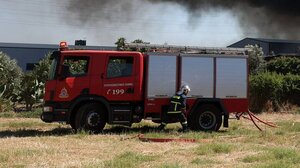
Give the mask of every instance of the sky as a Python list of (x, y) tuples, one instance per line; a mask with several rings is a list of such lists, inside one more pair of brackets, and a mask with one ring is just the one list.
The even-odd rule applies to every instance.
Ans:
[[(132, 4), (130, 13), (125, 13), (114, 5), (113, 7), (99, 8), (104, 11), (105, 19), (96, 17), (86, 22), (79, 21), (81, 18), (74, 12), (69, 12), (70, 5), (69, 0), (0, 0), (0, 42), (19, 43), (57, 44), (61, 41), (66, 41), (72, 45), (76, 39), (82, 39), (87, 40), (87, 45), (105, 46), (113, 46), (119, 37), (125, 37), (128, 42), (138, 39), (155, 44), (164, 44), (197, 46), (212, 47), (225, 47), (246, 37), (253, 37), (257, 36), (255, 29), (250, 28), (246, 31), (241, 29), (237, 18), (232, 12), (224, 10), (210, 10), (198, 16), (193, 16), (181, 6), (177, 4), (153, 3), (143, 2), (143, 6), (139, 0), (132, 0), (138, 3)], [(112, 9), (116, 11), (114, 15), (110, 17)]]

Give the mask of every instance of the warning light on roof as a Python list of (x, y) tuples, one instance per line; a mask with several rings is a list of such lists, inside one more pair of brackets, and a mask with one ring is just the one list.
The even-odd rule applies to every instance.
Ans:
[(68, 49), (68, 45), (67, 42), (63, 41), (61, 42), (60, 43), (60, 49), (61, 51), (66, 50)]

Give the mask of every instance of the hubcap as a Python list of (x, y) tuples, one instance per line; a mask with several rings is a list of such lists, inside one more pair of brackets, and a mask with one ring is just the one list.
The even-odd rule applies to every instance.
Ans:
[(199, 118), (199, 123), (202, 128), (207, 129), (207, 130), (212, 128), (216, 123), (216, 118), (214, 114), (210, 111), (206, 111), (202, 113)]
[(100, 122), (100, 115), (96, 112), (90, 112), (87, 116), (87, 123), (88, 125), (93, 127), (97, 126)]

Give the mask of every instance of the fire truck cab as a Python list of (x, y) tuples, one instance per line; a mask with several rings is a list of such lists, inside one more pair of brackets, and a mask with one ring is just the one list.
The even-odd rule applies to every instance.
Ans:
[(52, 61), (48, 80), (45, 87), (44, 106), (41, 119), (46, 122), (65, 122), (69, 124), (75, 129), (82, 129), (94, 132), (100, 132), (106, 124), (119, 124), (129, 126), (133, 123), (139, 122), (143, 119), (149, 119), (155, 122), (160, 122), (162, 112), (167, 110), (169, 105), (169, 98), (184, 84), (190, 85), (191, 90), (187, 100), (187, 115), (189, 127), (194, 130), (210, 130), (217, 131), (221, 126), (228, 127), (228, 117), (230, 112), (245, 112), (248, 108), (248, 57), (242, 49), (191, 48), (174, 46), (163, 47), (163, 51), (156, 51), (160, 47), (132, 44), (134, 48), (148, 47), (153, 51), (145, 53), (130, 51), (122, 51), (70, 50), (63, 48), (59, 51), (53, 52), (51, 56)]

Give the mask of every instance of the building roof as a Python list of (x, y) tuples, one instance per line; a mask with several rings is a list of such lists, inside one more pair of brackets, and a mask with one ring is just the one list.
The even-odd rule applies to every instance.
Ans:
[(24, 43), (6, 43), (0, 42), (0, 47), (3, 48), (41, 48), (56, 49), (60, 46), (57, 45), (51, 44), (40, 44)]
[[(59, 48), (59, 45), (57, 44), (41, 44), (25, 43), (6, 43), (0, 42), (0, 48), (27, 48), (44, 49), (55, 49), (55, 50)], [(93, 50), (100, 49), (109, 49), (114, 50), (117, 48), (114, 46), (84, 46), (85, 49), (89, 49)], [(74, 45), (69, 45), (70, 48), (74, 48)]]
[(275, 43), (300, 43), (300, 40), (289, 40), (277, 39), (273, 39), (259, 38), (247, 38), (250, 39), (264, 42)]
[(249, 38), (250, 37), (243, 39), (243, 40), (247, 39), (259, 41), (263, 42), (272, 43), (300, 43), (300, 40), (289, 40), (277, 39), (273, 39), (259, 38)]

